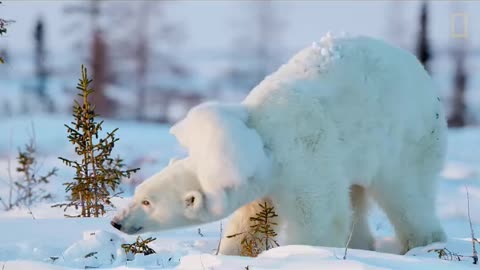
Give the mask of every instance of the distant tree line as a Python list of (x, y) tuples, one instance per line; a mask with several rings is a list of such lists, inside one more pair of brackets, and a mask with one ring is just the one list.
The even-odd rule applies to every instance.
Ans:
[[(453, 77), (452, 98), (449, 105), (451, 106), (450, 113), (448, 117), (448, 126), (454, 128), (463, 127), (468, 124), (469, 124), (465, 99), (465, 93), (467, 89), (468, 75), (465, 65), (467, 53), (466, 42), (465, 40), (458, 40), (448, 51), (453, 61), (455, 69)], [(419, 28), (416, 47), (416, 54), (419, 60), (424, 66), (427, 71), (431, 73), (431, 68), (430, 63), (433, 55), (431, 45), (428, 37), (429, 5), (428, 1), (423, 1), (421, 5), (419, 21)]]
[[(273, 1), (268, 0), (245, 4), (247, 16), (238, 23), (242, 25), (249, 24), (249, 27), (236, 27), (233, 35), (230, 64), (216, 79), (212, 80), (212, 93), (193, 95), (184, 94), (176, 88), (188, 81), (190, 74), (188, 65), (179, 58), (180, 53), (174, 53), (163, 48), (173, 48), (177, 52), (181, 41), (185, 39), (182, 25), (166, 16), (166, 2), (146, 1), (133, 2), (88, 0), (83, 2), (65, 4), (65, 14), (69, 15), (66, 25), (71, 25), (77, 31), (66, 31), (76, 34), (73, 48), (81, 48), (78, 54), (84, 54), (93, 76), (93, 87), (97, 90), (91, 96), (91, 101), (97, 104), (97, 112), (105, 117), (115, 117), (122, 113), (142, 121), (146, 120), (169, 121), (166, 117), (173, 96), (177, 95), (184, 99), (189, 99), (188, 106), (201, 101), (202, 95), (219, 95), (224, 91), (237, 90), (241, 95), (249, 91), (278, 66), (280, 57), (279, 46), (285, 24)], [(449, 107), (448, 123), (450, 127), (461, 127), (473, 122), (469, 119), (465, 97), (469, 82), (466, 64), (468, 54), (466, 40), (457, 40), (455, 45), (448, 50), (454, 64), (454, 73), (452, 77), (452, 95), (448, 103)], [(46, 26), (41, 16), (34, 25), (33, 37), (34, 51), (33, 57), (34, 71), (34, 82), (33, 87), (36, 105), (47, 111), (55, 111), (53, 100), (49, 95), (49, 76), (51, 76), (47, 60), (47, 45), (45, 41)], [(428, 72), (432, 73), (432, 61), (435, 56), (429, 36), (429, 1), (421, 1), (415, 52), (419, 60)], [(129, 107), (120, 106), (119, 102), (107, 89), (112, 86), (130, 90), (133, 94)], [(7, 25), (13, 21), (0, 18), (0, 36), (7, 33)], [(7, 60), (6, 51), (0, 53), (0, 62)], [(395, 2), (395, 13), (401, 4)], [(401, 22), (392, 22), (393, 25), (401, 26)], [(28, 111), (31, 104), (27, 104), (23, 107)], [(157, 115), (152, 116), (152, 106)], [(80, 32), (78, 28), (86, 28)], [(237, 29), (251, 29), (246, 31)]]
[[(83, 21), (88, 21), (84, 36), (77, 36), (73, 45), (82, 49), (86, 54), (87, 62), (92, 72), (95, 91), (90, 100), (96, 104), (98, 113), (106, 117), (117, 116), (120, 108), (116, 101), (107, 92), (107, 88), (112, 85), (132, 89), (135, 98), (132, 103), (134, 107), (132, 113), (139, 120), (144, 120), (148, 117), (145, 112), (148, 107), (149, 96), (159, 93), (158, 88), (162, 88), (162, 75), (167, 74), (180, 78), (187, 75), (187, 70), (177, 58), (178, 53), (165, 52), (157, 48), (153, 48), (152, 43), (162, 48), (167, 47), (177, 49), (182, 35), (181, 26), (167, 18), (164, 10), (166, 2), (156, 1), (139, 1), (135, 2), (121, 1), (101, 1), (91, 0), (80, 3), (73, 3), (66, 5), (65, 13), (71, 15), (71, 20), (76, 25)], [(153, 81), (152, 73), (160, 75), (157, 80)]]

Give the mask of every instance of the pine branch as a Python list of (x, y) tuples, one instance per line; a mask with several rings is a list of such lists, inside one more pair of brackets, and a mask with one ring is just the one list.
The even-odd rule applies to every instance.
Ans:
[(121, 246), (124, 250), (127, 255), (130, 251), (130, 253), (137, 254), (142, 254), (146, 256), (149, 255), (156, 253), (154, 249), (150, 248), (148, 244), (149, 244), (157, 239), (155, 238), (150, 237), (146, 239), (142, 239), (139, 235), (135, 242), (131, 244), (122, 244)]

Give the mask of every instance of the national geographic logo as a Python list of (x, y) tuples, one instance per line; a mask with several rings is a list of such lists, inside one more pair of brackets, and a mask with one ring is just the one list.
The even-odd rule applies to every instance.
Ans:
[(469, 37), (469, 18), (467, 13), (461, 12), (457, 12), (459, 13), (452, 13), (450, 17), (450, 34), (451, 38), (456, 39), (468, 39)]

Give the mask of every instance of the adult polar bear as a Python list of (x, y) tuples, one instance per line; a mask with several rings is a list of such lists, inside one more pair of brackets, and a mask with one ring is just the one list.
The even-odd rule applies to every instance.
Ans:
[[(127, 233), (141, 233), (209, 222), (224, 218), (233, 213), (224, 235), (248, 231), (249, 217), (258, 211), (257, 203), (266, 200), (274, 204), (279, 215), (279, 222), (285, 230), (284, 244), (302, 244), (340, 247), (344, 245), (353, 223), (352, 248), (373, 249), (373, 239), (367, 223), (367, 197), (372, 197), (386, 213), (393, 226), (405, 252), (414, 247), (445, 240), (445, 235), (435, 213), (436, 175), (442, 166), (446, 145), (446, 127), (443, 110), (431, 79), (414, 56), (405, 51), (367, 37), (334, 37), (327, 35), (319, 42), (299, 52), (286, 64), (255, 87), (240, 105), (204, 104), (191, 110), (186, 118), (172, 128), (172, 132), (189, 151), (189, 156), (172, 164), (140, 185), (137, 189), (132, 204), (113, 219), (112, 225)], [(240, 241), (238, 237), (223, 239), (220, 252), (224, 254), (240, 254)]]

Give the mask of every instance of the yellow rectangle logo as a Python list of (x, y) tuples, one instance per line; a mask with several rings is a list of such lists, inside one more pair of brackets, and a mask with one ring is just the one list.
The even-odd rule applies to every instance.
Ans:
[(453, 13), (452, 15), (451, 13), (450, 24), (450, 36), (455, 39), (467, 39), (469, 36), (469, 32), (468, 25), (469, 21), (468, 18), (468, 14), (464, 13)]

